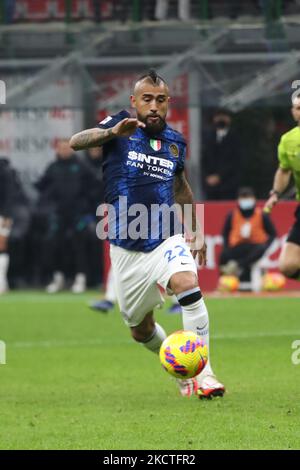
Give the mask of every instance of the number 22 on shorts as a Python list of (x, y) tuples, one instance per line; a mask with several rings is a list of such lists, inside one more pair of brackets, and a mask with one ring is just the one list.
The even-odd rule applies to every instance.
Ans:
[(170, 249), (165, 252), (164, 257), (167, 257), (168, 262), (170, 262), (176, 258), (177, 256), (190, 258), (189, 257), (189, 255), (185, 252), (187, 251), (185, 247), (181, 245), (177, 245), (173, 248), (175, 249)]

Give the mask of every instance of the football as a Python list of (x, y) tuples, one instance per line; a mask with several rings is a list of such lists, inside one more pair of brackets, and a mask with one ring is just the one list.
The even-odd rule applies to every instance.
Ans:
[(269, 272), (263, 276), (262, 282), (263, 290), (268, 291), (278, 291), (284, 288), (286, 284), (286, 278), (281, 273), (273, 272)]
[(239, 280), (236, 276), (228, 275), (223, 275), (219, 278), (218, 289), (221, 292), (236, 292), (239, 288)]
[(201, 338), (191, 331), (176, 331), (165, 339), (161, 346), (159, 355), (162, 366), (166, 371), (174, 377), (181, 379), (191, 378), (199, 374), (204, 368), (207, 363), (208, 357), (208, 349)]

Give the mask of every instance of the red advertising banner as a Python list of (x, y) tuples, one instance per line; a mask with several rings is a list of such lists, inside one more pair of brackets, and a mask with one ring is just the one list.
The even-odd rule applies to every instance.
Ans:
[[(212, 291), (217, 288), (219, 273), (218, 264), (219, 266), (219, 258), (223, 244), (222, 232), (224, 223), (227, 215), (235, 206), (237, 202), (231, 201), (226, 202), (206, 202), (204, 205), (204, 223), (205, 237), (208, 249), (207, 254), (207, 266), (199, 271), (199, 280), (202, 291)], [(278, 261), (280, 252), (288, 233), (294, 222), (294, 213), (297, 206), (297, 202), (281, 202), (273, 210), (271, 217), (277, 231), (277, 236), (271, 247), (269, 255), (266, 260), (266, 266), (268, 270), (275, 271), (278, 269)], [(105, 242), (104, 258), (105, 274), (107, 274), (110, 265), (109, 252), (109, 243)], [(289, 289), (299, 290), (299, 282), (288, 280), (286, 288)], [(260, 207), (263, 204), (259, 203)]]
[[(15, 0), (15, 6), (14, 19), (17, 20), (35, 21), (56, 20), (65, 20), (68, 11), (67, 0)], [(72, 0), (70, 3), (70, 9), (69, 13), (72, 19), (93, 19), (95, 14), (94, 7), (94, 0)], [(101, 12), (102, 19), (113, 19), (114, 4), (114, 0), (98, 0), (98, 6)]]
[[(226, 202), (206, 202), (204, 206), (205, 236), (208, 249), (207, 255), (208, 257), (206, 268), (200, 270), (199, 275), (200, 285), (203, 290), (207, 291), (211, 291), (216, 289), (218, 283), (219, 273), (218, 267), (220, 254), (222, 249), (223, 242), (222, 233), (223, 227), (227, 214), (235, 207), (236, 203), (232, 201)], [(267, 268), (273, 271), (278, 269), (278, 261), (280, 252), (288, 233), (294, 222), (294, 213), (297, 206), (297, 202), (281, 202), (273, 210), (271, 217), (277, 231), (277, 237), (273, 244), (269, 255), (266, 262)], [(299, 283), (296, 281), (288, 281), (287, 286), (288, 289), (299, 289)], [(260, 207), (263, 204), (259, 203)]]

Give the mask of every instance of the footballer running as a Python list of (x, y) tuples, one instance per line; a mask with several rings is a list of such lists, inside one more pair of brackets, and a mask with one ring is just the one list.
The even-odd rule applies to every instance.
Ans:
[[(182, 207), (186, 204), (193, 208), (193, 229), (197, 226), (193, 194), (184, 174), (184, 163), (186, 151), (186, 144), (182, 135), (167, 125), (166, 120), (170, 98), (168, 84), (152, 70), (137, 80), (130, 100), (132, 108), (136, 110), (136, 118), (132, 118), (128, 112), (124, 110), (115, 115), (106, 117), (96, 128), (85, 130), (73, 136), (69, 142), (74, 151), (103, 145), (103, 171), (106, 203), (113, 205), (117, 215), (122, 210), (119, 197), (127, 197), (129, 207), (135, 204), (144, 204), (150, 212), (152, 206), (165, 204), (169, 207), (176, 203)], [(198, 257), (200, 266), (206, 263), (206, 247), (204, 242), (191, 248), (180, 233), (173, 226), (168, 236), (164, 236), (161, 217), (157, 217), (156, 223), (158, 236), (134, 238), (119, 236), (124, 229), (119, 223), (115, 236), (109, 236), (111, 260), (119, 306), (125, 322), (130, 327), (132, 338), (157, 355), (166, 336), (165, 330), (154, 320), (153, 309), (164, 302), (158, 285), (171, 294), (175, 294), (182, 309), (183, 325), (184, 330), (192, 331), (201, 337), (205, 344), (209, 347), (209, 323), (208, 312), (198, 284), (197, 267), (194, 258)], [(197, 395), (201, 398), (210, 398), (216, 396), (223, 396), (225, 389), (215, 376), (209, 361), (201, 373), (193, 379), (178, 379), (177, 382), (182, 396)]]
[[(297, 190), (296, 199), (300, 202), (300, 98), (298, 97), (292, 100), (292, 115), (297, 124), (293, 129), (282, 135), (278, 148), (279, 167), (274, 178), (273, 188), (270, 192), (270, 197), (266, 203), (264, 210), (269, 213), (278, 202), (282, 193), (287, 189), (292, 175), (293, 175)], [(291, 229), (281, 252), (279, 262), (279, 269), (286, 277), (300, 281), (300, 205), (298, 205), (295, 214), (296, 221)]]

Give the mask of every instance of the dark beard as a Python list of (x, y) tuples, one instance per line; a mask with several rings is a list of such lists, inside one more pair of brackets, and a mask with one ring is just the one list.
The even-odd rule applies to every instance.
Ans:
[(139, 116), (138, 119), (145, 123), (146, 127), (145, 126), (144, 131), (150, 136), (155, 136), (155, 135), (160, 133), (165, 128), (166, 124), (165, 120), (158, 116), (156, 116), (160, 118), (159, 119), (157, 123), (151, 123), (146, 119), (150, 116), (146, 116), (148, 117), (144, 119), (141, 119)]

